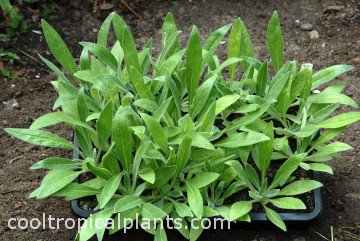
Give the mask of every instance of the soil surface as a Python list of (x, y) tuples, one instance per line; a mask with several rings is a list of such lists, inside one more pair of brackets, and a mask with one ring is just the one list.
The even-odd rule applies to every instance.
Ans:
[[(56, 2), (56, 12), (47, 19), (61, 34), (74, 56), (79, 57), (81, 48), (78, 41), (94, 41), (101, 23), (110, 12), (115, 10), (123, 16), (133, 30), (139, 46), (143, 46), (149, 36), (155, 39), (155, 53), (159, 51), (161, 20), (168, 11), (173, 13), (179, 28), (185, 36), (189, 33), (193, 24), (200, 30), (203, 40), (213, 31), (219, 27), (232, 22), (239, 16), (244, 21), (252, 37), (258, 58), (268, 58), (265, 39), (267, 23), (273, 11), (278, 11), (283, 29), (287, 59), (296, 59), (301, 63), (312, 62), (315, 70), (336, 64), (350, 64), (357, 68), (353, 71), (340, 77), (339, 80), (347, 83), (346, 93), (360, 103), (359, 81), (360, 73), (360, 3), (356, 0), (320, 0), (286, 1), (274, 0), (256, 1), (250, 0), (238, 1), (192, 0), (172, 2), (168, 1), (132, 1), (131, 11), (121, 3), (110, 10), (101, 10), (98, 6), (94, 12), (90, 1), (62, 1)], [(60, 230), (42, 229), (11, 230), (6, 223), (9, 218), (42, 218), (43, 213), (58, 218), (69, 218), (74, 216), (70, 213), (69, 203), (61, 199), (53, 198), (39, 201), (28, 198), (29, 193), (39, 186), (45, 171), (29, 171), (30, 166), (41, 159), (52, 156), (71, 156), (69, 152), (32, 146), (6, 135), (2, 128), (11, 127), (28, 127), (35, 118), (52, 110), (52, 105), (57, 96), (50, 83), (55, 77), (40, 61), (37, 55), (39, 53), (47, 58), (53, 59), (40, 32), (39, 10), (22, 1), (15, 1), (27, 20), (29, 28), (27, 32), (8, 43), (0, 42), (1, 48), (14, 52), (21, 57), (21, 61), (11, 64), (2, 59), (3, 66), (17, 73), (18, 77), (11, 79), (0, 78), (0, 102), (17, 99), (19, 108), (7, 110), (4, 104), (0, 103), (0, 177), (0, 240), (73, 240), (77, 230), (66, 230), (62, 221)], [(323, 191), (324, 209), (323, 215), (315, 223), (300, 230), (290, 229), (286, 234), (276, 229), (259, 230), (243, 229), (239, 225), (229, 230), (214, 230), (203, 233), (200, 240), (286, 241), (287, 240), (308, 241), (325, 240), (316, 233), (329, 237), (332, 225), (338, 240), (351, 240), (344, 237), (344, 228), (354, 228), (360, 221), (360, 179), (359, 144), (360, 122), (351, 126), (339, 139), (353, 146), (354, 150), (347, 152), (340, 158), (332, 162), (335, 174), (322, 176), (325, 186)], [(126, 234), (117, 235), (104, 240), (144, 240), (152, 237), (142, 231), (131, 231)], [(318, 38), (310, 38), (309, 32), (299, 28), (299, 23), (311, 23), (318, 34)], [(66, 138), (71, 138), (71, 131), (63, 126), (56, 126), (49, 129)], [(182, 240), (180, 235), (170, 231), (168, 240)], [(223, 59), (226, 55), (224, 43), (218, 53)], [(102, 9), (109, 8), (105, 4)], [(317, 37), (313, 31), (312, 37)]]

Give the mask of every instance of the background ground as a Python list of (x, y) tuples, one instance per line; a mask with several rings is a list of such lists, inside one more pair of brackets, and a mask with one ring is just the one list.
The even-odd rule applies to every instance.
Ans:
[[(79, 56), (81, 48), (78, 41), (94, 41), (100, 24), (110, 11), (117, 10), (129, 23), (140, 46), (150, 37), (155, 37), (155, 53), (159, 48), (159, 33), (164, 15), (168, 12), (173, 12), (179, 29), (187, 36), (193, 24), (197, 26), (204, 38), (220, 26), (233, 22), (237, 17), (241, 17), (251, 34), (258, 57), (263, 58), (268, 57), (265, 43), (266, 24), (273, 11), (277, 10), (280, 16), (284, 37), (286, 41), (286, 59), (297, 59), (300, 63), (313, 62), (315, 70), (339, 63), (354, 65), (356, 69), (347, 75), (343, 75), (340, 79), (348, 84), (345, 92), (360, 103), (359, 81), (360, 73), (360, 4), (357, 0), (339, 1), (331, 0), (277, 1), (239, 1), (191, 0), (174, 2), (168, 1), (137, 1), (131, 6), (138, 16), (122, 6), (107, 10), (98, 10), (94, 12), (90, 1), (63, 1), (57, 2), (56, 12), (47, 19), (61, 34), (74, 56)], [(69, 155), (69, 153), (29, 145), (10, 137), (4, 133), (3, 128), (10, 127), (28, 127), (35, 118), (50, 111), (52, 104), (56, 97), (50, 82), (54, 77), (45, 66), (38, 61), (37, 52), (51, 59), (50, 53), (41, 34), (32, 31), (40, 31), (39, 12), (25, 3), (18, 5), (28, 22), (29, 28), (27, 32), (8, 44), (0, 43), (2, 48), (13, 51), (21, 57), (21, 61), (10, 66), (5, 60), (6, 67), (16, 72), (19, 77), (12, 79), (0, 78), (0, 102), (16, 98), (20, 107), (10, 110), (5, 109), (5, 104), (0, 104), (0, 218), (0, 240), (73, 240), (76, 230), (34, 230), (14, 231), (7, 228), (7, 220), (11, 217), (23, 217), (27, 218), (40, 217), (43, 212), (54, 217), (72, 217), (68, 202), (55, 198), (39, 201), (28, 199), (28, 194), (37, 187), (44, 175), (44, 171), (29, 171), (29, 167), (39, 160), (49, 156)], [(360, 223), (360, 149), (359, 145), (360, 122), (349, 128), (341, 138), (355, 148), (333, 163), (335, 174), (322, 176), (325, 184), (324, 195), (324, 212), (321, 218), (314, 224), (301, 230), (290, 230), (286, 233), (276, 230), (261, 231), (233, 229), (229, 231), (210, 231), (202, 235), (201, 240), (236, 240), (251, 241), (290, 240), (305, 241), (324, 240), (316, 232), (329, 236), (330, 226), (334, 226), (338, 240), (345, 240), (343, 229), (354, 228), (356, 223)], [(108, 240), (142, 240), (150, 238), (144, 232), (135, 231)], [(303, 23), (311, 23), (320, 36), (312, 40), (307, 32), (299, 28), (296, 19)], [(69, 130), (58, 125), (50, 130), (70, 139), (71, 135)], [(168, 240), (180, 240), (181, 236), (171, 233)], [(218, 55), (224, 57), (226, 53), (224, 44)]]

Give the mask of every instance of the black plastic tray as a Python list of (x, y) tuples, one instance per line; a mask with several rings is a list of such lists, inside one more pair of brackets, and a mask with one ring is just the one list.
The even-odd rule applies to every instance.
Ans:
[[(322, 192), (321, 187), (313, 191), (314, 208), (311, 212), (305, 213), (279, 213), (280, 216), (285, 223), (289, 226), (295, 228), (302, 228), (311, 223), (319, 217), (322, 213), (323, 209), (322, 196)], [(246, 227), (256, 226), (260, 225), (261, 227), (266, 226), (271, 224), (266, 215), (263, 211), (259, 213), (250, 213), (251, 223), (241, 222), (237, 222)], [(76, 199), (71, 201), (71, 210), (74, 215), (81, 218), (86, 218), (95, 212), (91, 210), (86, 210), (82, 209), (79, 205), (79, 201), (80, 200)], [(320, 176), (319, 172), (313, 172), (313, 176), (314, 180), (320, 181)], [(78, 159), (79, 155), (74, 150), (73, 155), (73, 159)], [(78, 146), (77, 142), (78, 141), (74, 140), (74, 145)], [(77, 183), (80, 180), (76, 179)]]

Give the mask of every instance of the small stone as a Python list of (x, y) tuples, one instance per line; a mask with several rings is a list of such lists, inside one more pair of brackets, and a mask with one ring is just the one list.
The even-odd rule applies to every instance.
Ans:
[(300, 20), (296, 19), (298, 20), (295, 20), (295, 24), (296, 26), (300, 26)]
[(300, 25), (300, 28), (305, 31), (309, 31), (313, 30), (313, 25), (309, 23), (304, 23)]
[(312, 30), (314, 31), (309, 32), (309, 35), (310, 39), (318, 39), (319, 38), (319, 34), (316, 30)]
[(5, 105), (5, 109), (7, 110), (11, 110), (17, 108), (19, 108), (19, 104), (17, 100), (16, 99), (12, 99), (8, 101), (4, 101), (3, 104)]
[(36, 74), (38, 75), (35, 75), (35, 78), (39, 79), (40, 78), (40, 74)]

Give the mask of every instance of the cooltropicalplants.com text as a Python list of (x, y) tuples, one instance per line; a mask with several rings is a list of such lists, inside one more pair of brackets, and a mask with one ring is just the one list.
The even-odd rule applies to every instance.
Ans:
[[(18, 229), (22, 230), (31, 229), (35, 230), (40, 229), (48, 229), (57, 230), (65, 228), (68, 229), (76, 229), (79, 231), (84, 228), (97, 229), (101, 229), (105, 227), (107, 229), (123, 229), (124, 233), (132, 229), (155, 229), (160, 227), (166, 229), (210, 229), (230, 229), (230, 220), (222, 218), (201, 218), (203, 219), (193, 218), (190, 222), (186, 222), (183, 218), (174, 218), (167, 216), (163, 219), (157, 218), (153, 219), (145, 218), (141, 218), (137, 213), (134, 219), (127, 217), (121, 217), (120, 213), (111, 218), (92, 218), (92, 222), (85, 222), (86, 218), (63, 218), (55, 217), (43, 213), (41, 218), (9, 218), (7, 224), (8, 228), (13, 229)], [(94, 216), (91, 215), (90, 218)]]

